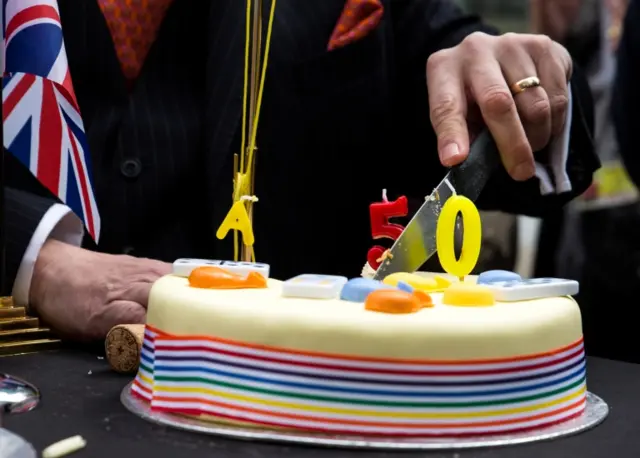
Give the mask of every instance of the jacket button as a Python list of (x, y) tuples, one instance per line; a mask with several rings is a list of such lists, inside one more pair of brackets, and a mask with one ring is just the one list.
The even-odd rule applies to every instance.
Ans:
[(142, 166), (140, 161), (136, 158), (130, 158), (123, 161), (120, 168), (122, 175), (127, 178), (135, 178), (139, 176), (141, 172)]

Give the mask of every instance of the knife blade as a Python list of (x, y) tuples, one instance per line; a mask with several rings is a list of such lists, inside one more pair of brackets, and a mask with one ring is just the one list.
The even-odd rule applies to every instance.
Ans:
[(486, 128), (472, 144), (467, 159), (459, 165), (452, 167), (445, 177), (426, 200), (414, 216), (388, 252), (386, 258), (381, 264), (374, 275), (373, 279), (380, 280), (393, 273), (400, 272), (414, 272), (420, 267), (437, 251), (436, 244), (436, 230), (438, 218), (445, 202), (454, 194), (462, 195), (474, 201), (478, 198), (490, 176), (500, 163), (500, 157), (496, 144)]

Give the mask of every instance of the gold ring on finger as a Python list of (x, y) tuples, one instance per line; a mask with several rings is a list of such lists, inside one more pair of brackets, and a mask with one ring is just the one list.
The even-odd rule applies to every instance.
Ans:
[(538, 87), (541, 85), (540, 79), (536, 76), (532, 76), (523, 79), (517, 82), (510, 86), (511, 91), (513, 95), (519, 94), (531, 88)]

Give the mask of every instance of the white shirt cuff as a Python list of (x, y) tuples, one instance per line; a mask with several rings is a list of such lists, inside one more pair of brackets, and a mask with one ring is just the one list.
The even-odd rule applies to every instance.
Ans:
[(81, 221), (67, 206), (60, 204), (54, 204), (45, 214), (35, 231), (26, 250), (18, 270), (16, 278), (13, 286), (12, 295), (16, 305), (28, 306), (30, 288), (35, 264), (41, 249), (45, 242), (50, 238), (76, 246), (81, 246), (84, 233), (84, 228)]
[(536, 174), (540, 183), (540, 191), (542, 195), (546, 195), (554, 193), (559, 194), (571, 191), (572, 186), (566, 170), (569, 148), (573, 109), (571, 87), (569, 83), (569, 92), (567, 114), (563, 134), (553, 139), (550, 145), (550, 154), (548, 167), (553, 174), (553, 181), (550, 177), (547, 168), (543, 164), (536, 162)]

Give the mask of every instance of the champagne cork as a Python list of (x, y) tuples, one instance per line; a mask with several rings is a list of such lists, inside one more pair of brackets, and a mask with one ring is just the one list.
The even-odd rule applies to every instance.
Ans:
[(129, 325), (119, 325), (112, 328), (107, 335), (105, 343), (106, 358), (113, 370), (120, 373), (129, 374), (136, 372), (139, 366), (144, 337), (145, 325), (140, 325), (133, 324)]

